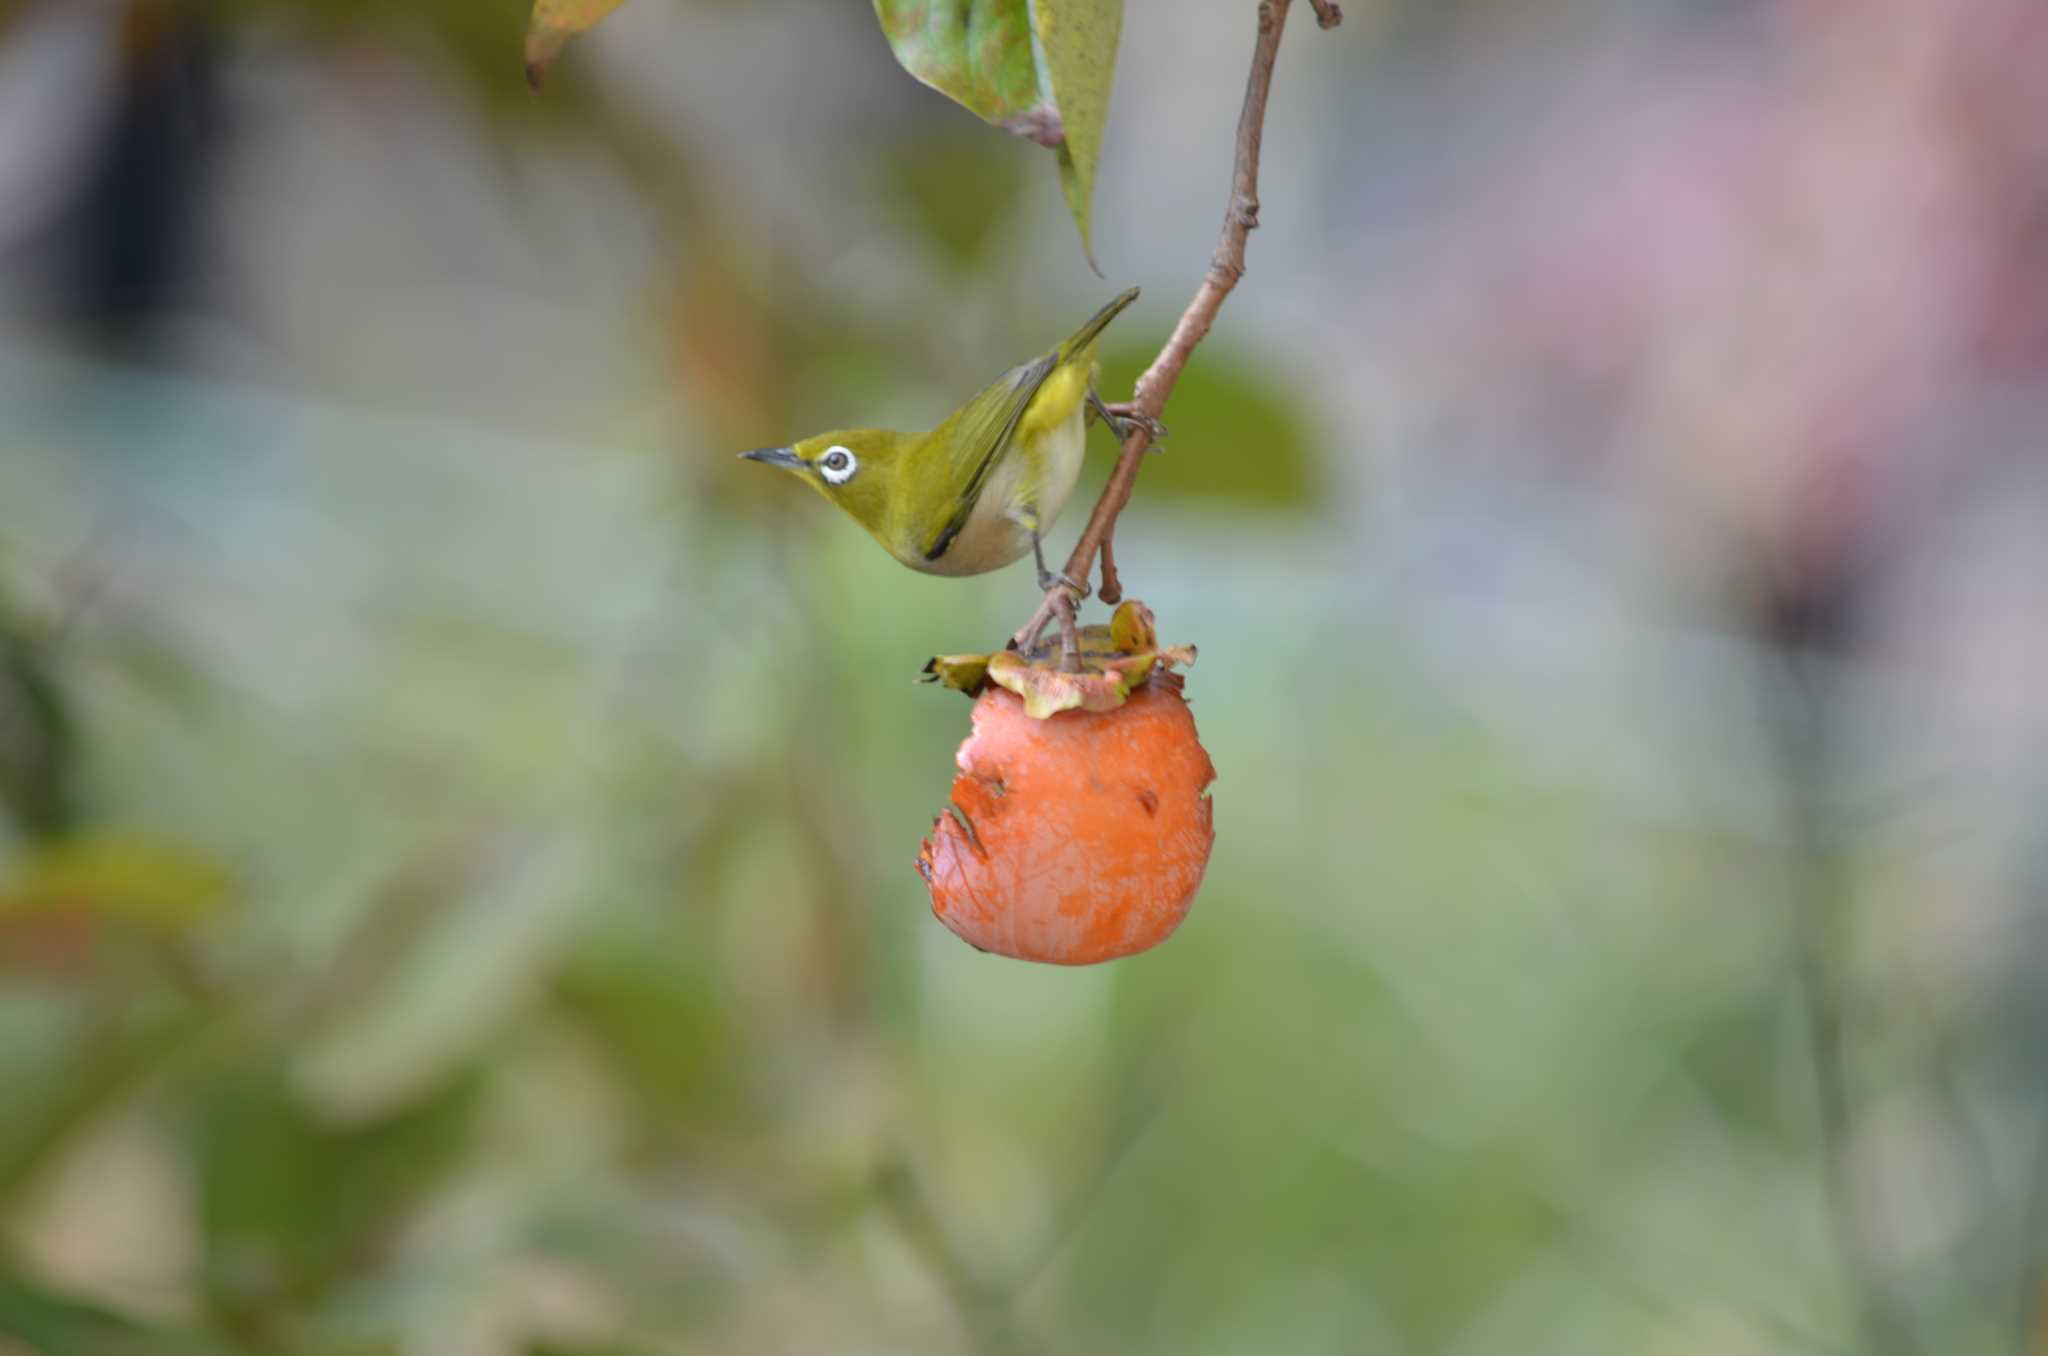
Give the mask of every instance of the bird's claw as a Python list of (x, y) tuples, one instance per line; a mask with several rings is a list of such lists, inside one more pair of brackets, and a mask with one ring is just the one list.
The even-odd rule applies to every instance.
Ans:
[(1168, 435), (1167, 426), (1157, 418), (1138, 410), (1131, 402), (1120, 402), (1104, 406), (1106, 416), (1119, 439), (1127, 440), (1134, 429), (1143, 428), (1149, 436), (1154, 450), (1161, 450)]
[(1031, 618), (1011, 639), (1010, 648), (1027, 655), (1035, 651), (1048, 624), (1057, 618), (1060, 624), (1063, 650), (1067, 655), (1077, 655), (1075, 617), (1078, 604), (1086, 594), (1085, 588), (1076, 585), (1065, 576), (1044, 572), (1044, 596)]
[(1049, 593), (1056, 590), (1065, 590), (1071, 592), (1077, 602), (1087, 597), (1089, 592), (1086, 585), (1075, 581), (1065, 573), (1051, 571), (1041, 566), (1038, 571), (1038, 585), (1042, 592)]
[(1128, 441), (1133, 431), (1141, 428), (1147, 432), (1156, 451), (1168, 435), (1166, 426), (1157, 418), (1138, 409), (1134, 402), (1105, 403), (1092, 389), (1087, 398), (1089, 406), (1097, 417), (1101, 418), (1121, 441)]
[(1135, 427), (1141, 427), (1148, 433), (1151, 443), (1151, 451), (1163, 450), (1168, 434), (1167, 426), (1161, 421), (1148, 415), (1138, 414), (1121, 416), (1123, 427), (1120, 431), (1121, 436), (1128, 437), (1131, 429)]

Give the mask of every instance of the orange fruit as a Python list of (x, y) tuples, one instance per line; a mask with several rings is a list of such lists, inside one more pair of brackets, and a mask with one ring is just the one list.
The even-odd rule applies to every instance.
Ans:
[(1200, 885), (1215, 837), (1208, 788), (1215, 776), (1176, 676), (1161, 669), (1112, 711), (1065, 710), (1045, 718), (1029, 717), (1019, 695), (991, 684), (975, 701), (972, 732), (960, 747), (950, 804), (919, 851), (917, 868), (929, 886), (934, 915), (952, 931), (983, 951), (1052, 964), (1085, 965), (1139, 953), (1165, 940), (1181, 924)]

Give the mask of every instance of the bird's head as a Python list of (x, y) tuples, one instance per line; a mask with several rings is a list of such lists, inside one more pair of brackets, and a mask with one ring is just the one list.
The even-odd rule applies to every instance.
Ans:
[(838, 430), (803, 440), (790, 446), (755, 449), (741, 453), (741, 457), (784, 469), (799, 476), (873, 533), (881, 535), (891, 506), (905, 488), (899, 483), (906, 464), (904, 453), (911, 440), (904, 435), (886, 430)]

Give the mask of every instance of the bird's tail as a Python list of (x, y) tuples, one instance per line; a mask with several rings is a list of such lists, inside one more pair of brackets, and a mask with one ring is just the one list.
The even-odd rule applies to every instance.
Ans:
[(1065, 361), (1086, 350), (1117, 315), (1139, 297), (1139, 288), (1133, 287), (1123, 292), (1104, 306), (1060, 347), (1060, 360)]

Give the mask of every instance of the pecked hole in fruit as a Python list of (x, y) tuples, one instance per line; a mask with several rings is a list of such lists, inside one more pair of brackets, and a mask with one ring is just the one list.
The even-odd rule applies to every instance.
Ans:
[(986, 858), (987, 852), (969, 815), (955, 801), (949, 801), (946, 809), (963, 831), (977, 855)]

